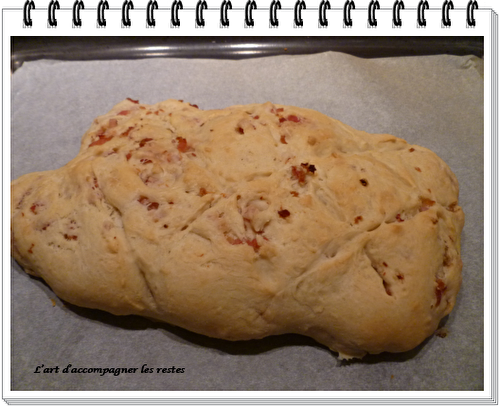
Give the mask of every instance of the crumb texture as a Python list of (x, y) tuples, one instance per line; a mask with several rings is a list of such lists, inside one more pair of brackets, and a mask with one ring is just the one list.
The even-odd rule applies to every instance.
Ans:
[(201, 110), (197, 106), (172, 99), (149, 106), (128, 98), (94, 121), (82, 140), (79, 155), (59, 170), (27, 174), (12, 182), (12, 254), (27, 273), (43, 278), (60, 298), (79, 306), (102, 309), (118, 315), (136, 314), (165, 321), (208, 336), (232, 340), (255, 339), (282, 333), (298, 333), (312, 337), (345, 358), (360, 357), (368, 353), (397, 352), (413, 349), (436, 330), (441, 319), (452, 311), (461, 282), (460, 236), (465, 217), (458, 203), (458, 181), (447, 165), (435, 153), (388, 134), (368, 134), (312, 110), (269, 103), (235, 106), (217, 110)]

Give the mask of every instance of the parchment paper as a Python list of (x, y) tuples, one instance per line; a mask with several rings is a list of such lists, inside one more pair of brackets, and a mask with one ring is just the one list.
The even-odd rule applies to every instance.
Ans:
[[(444, 338), (433, 336), (415, 350), (403, 354), (368, 356), (361, 361), (341, 362), (326, 348), (305, 337), (288, 335), (235, 343), (212, 339), (164, 324), (154, 323), (138, 317), (116, 317), (104, 312), (84, 309), (62, 303), (44, 283), (27, 275), (12, 260), (12, 390), (483, 390), (483, 80), (475, 57), (435, 56), (363, 60), (343, 54), (329, 52), (305, 56), (284, 56), (234, 61), (227, 60), (165, 59), (70, 62), (42, 61), (26, 63), (12, 76), (12, 179), (29, 172), (59, 168), (78, 153), (81, 137), (95, 117), (108, 111), (113, 105), (127, 97), (149, 104), (170, 98), (187, 100), (203, 109), (222, 108), (230, 105), (270, 101), (315, 109), (359, 129), (375, 133), (390, 133), (431, 149), (448, 163), (457, 176), (461, 187), (460, 202), (467, 216), (462, 236), (463, 284), (455, 309), (443, 323), (449, 334)], [(108, 374), (62, 372), (70, 364), (77, 368), (138, 368), (134, 373)], [(172, 368), (184, 368), (182, 373), (157, 373), (156, 368)], [(143, 365), (156, 369), (151, 373), (140, 373)], [(58, 366), (49, 373), (42, 373), (45, 368)]]

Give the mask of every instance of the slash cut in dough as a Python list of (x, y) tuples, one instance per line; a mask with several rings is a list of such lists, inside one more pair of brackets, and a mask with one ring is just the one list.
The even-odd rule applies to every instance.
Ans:
[(200, 110), (197, 106), (172, 99), (148, 106), (128, 98), (95, 120), (83, 138), (78, 156), (60, 169), (23, 175), (12, 183), (12, 254), (25, 271), (46, 281), (58, 297), (78, 306), (101, 309), (117, 315), (136, 314), (176, 325), (207, 336), (232, 340), (246, 340), (287, 333), (308, 335), (338, 353), (340, 358), (363, 357), (366, 353), (399, 352), (411, 350), (435, 332), (441, 319), (452, 311), (461, 282), (460, 236), (465, 217), (458, 203), (458, 181), (450, 169), (435, 153), (388, 134), (368, 134), (312, 110), (269, 103), (234, 106), (218, 110)]

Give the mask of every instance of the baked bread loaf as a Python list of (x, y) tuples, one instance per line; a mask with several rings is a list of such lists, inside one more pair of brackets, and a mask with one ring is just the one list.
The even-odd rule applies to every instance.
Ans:
[(312, 110), (269, 103), (235, 106), (219, 110), (200, 110), (197, 106), (172, 99), (149, 106), (128, 98), (95, 120), (83, 138), (78, 156), (60, 169), (23, 175), (12, 183), (12, 254), (25, 271), (46, 281), (58, 297), (79, 306), (101, 309), (117, 315), (136, 314), (177, 325), (204, 335), (231, 340), (245, 340), (285, 333), (308, 335), (338, 353), (340, 358), (362, 357), (368, 353), (407, 351), (417, 346), (436, 330), (441, 319), (453, 309), (461, 282), (460, 236), (465, 217), (458, 203), (458, 181), (447, 165), (431, 151), (387, 134), (368, 134)]

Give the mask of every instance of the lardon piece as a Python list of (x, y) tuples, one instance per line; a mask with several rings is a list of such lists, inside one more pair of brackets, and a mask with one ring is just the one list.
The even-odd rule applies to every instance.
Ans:
[(101, 309), (117, 315), (136, 314), (173, 324), (204, 335), (231, 340), (245, 340), (286, 333), (308, 335), (338, 353), (341, 358), (363, 357), (366, 353), (401, 352), (414, 348), (435, 332), (441, 319), (452, 311), (461, 282), (460, 236), (465, 217), (458, 203), (458, 181), (447, 165), (431, 151), (393, 136), (359, 131), (313, 110), (267, 103), (235, 106), (217, 110), (201, 110), (196, 106), (173, 99), (147, 106), (129, 98), (95, 120), (83, 138), (78, 156), (60, 169), (23, 175), (12, 183), (12, 254), (25, 271), (46, 281), (58, 297), (79, 306)]

